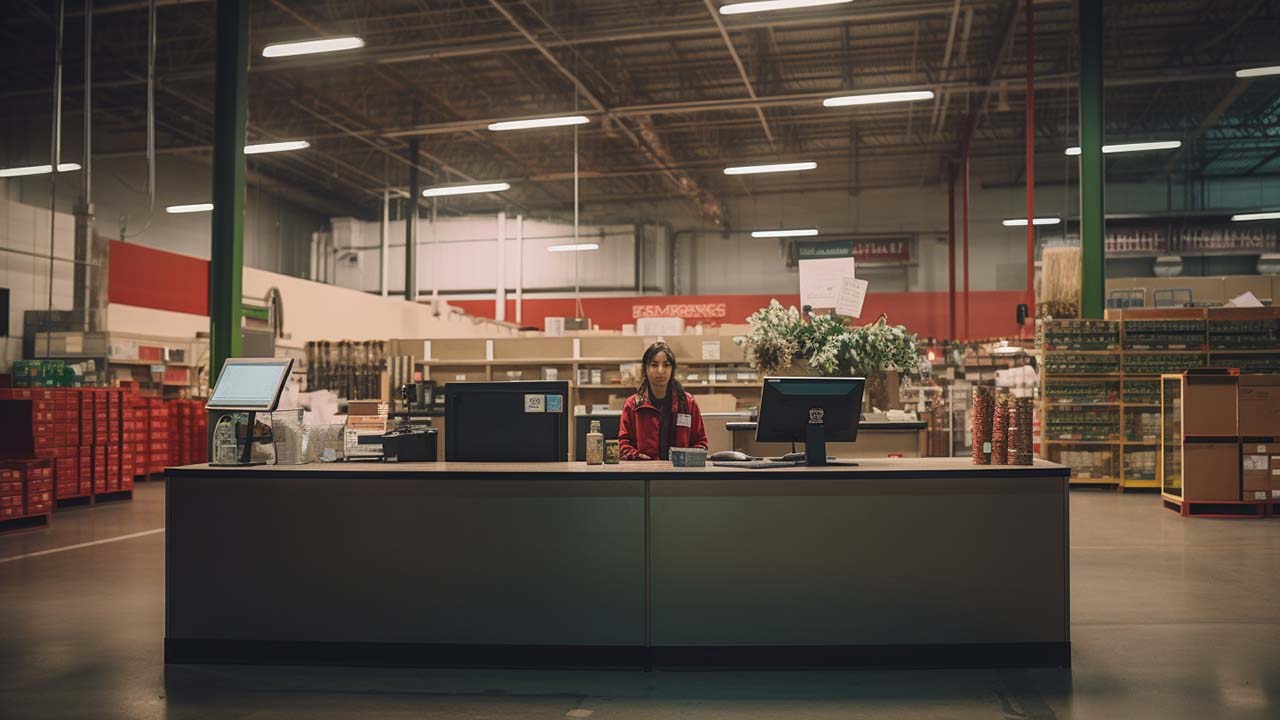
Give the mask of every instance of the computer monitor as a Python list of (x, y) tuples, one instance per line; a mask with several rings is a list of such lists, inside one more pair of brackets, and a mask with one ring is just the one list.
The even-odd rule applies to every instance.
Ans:
[(505, 381), (501, 382), (452, 382), (445, 385), (445, 460), (481, 462), (562, 462), (568, 460), (568, 381)]
[(757, 442), (805, 442), (805, 461), (809, 466), (830, 464), (826, 457), (825, 442), (856, 442), (866, 378), (846, 377), (765, 377), (763, 384), (756, 438)]
[[(208, 411), (248, 412), (244, 436), (244, 444), (236, 462), (225, 464), (240, 465), (260, 464), (251, 461), (256, 412), (270, 413), (277, 408), (281, 394), (288, 380), (293, 363), (293, 358), (232, 358), (225, 361), (210, 397), (205, 406)], [(233, 418), (228, 420), (231, 424), (233, 433), (240, 437)]]
[(233, 358), (226, 360), (205, 408), (212, 410), (271, 412), (276, 409), (283, 389), (288, 379), (293, 362), (292, 358)]

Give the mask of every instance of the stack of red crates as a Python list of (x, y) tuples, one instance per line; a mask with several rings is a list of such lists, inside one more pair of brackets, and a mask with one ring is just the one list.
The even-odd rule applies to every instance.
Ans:
[(175, 400), (168, 403), (170, 414), (170, 463), (176, 465), (186, 465), (207, 462), (207, 416), (202, 402), (193, 400)]
[(56, 498), (83, 497), (89, 495), (87, 487), (82, 487), (81, 466), (77, 449), (80, 437), (80, 415), (79, 400), (75, 390), (67, 388), (0, 388), (0, 424), (5, 428), (5, 436), (0, 441), (0, 457), (17, 460), (48, 459), (52, 483), (51, 491)]
[(0, 521), (14, 520), (25, 516), (25, 494), (21, 473), (17, 470), (6, 468), (0, 468)]
[[(94, 388), (87, 391), (93, 395), (93, 406), (94, 428), (91, 440), (93, 489), (94, 494), (103, 494), (111, 492), (111, 457), (109, 452), (110, 434), (110, 402), (111, 390), (106, 388)], [(118, 474), (116, 486), (118, 490)]]
[(151, 474), (161, 473), (170, 463), (170, 410), (163, 401), (155, 398), (148, 398), (146, 402), (147, 422), (147, 458), (146, 473)]
[(0, 520), (10, 520), (24, 517), (47, 516), (52, 512), (53, 506), (54, 470), (53, 463), (48, 459), (0, 460)]

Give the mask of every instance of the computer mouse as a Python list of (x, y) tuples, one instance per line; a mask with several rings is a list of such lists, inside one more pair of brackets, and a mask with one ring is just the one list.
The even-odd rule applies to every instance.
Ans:
[(719, 451), (709, 456), (708, 460), (713, 461), (750, 461), (752, 457), (740, 451), (728, 450)]

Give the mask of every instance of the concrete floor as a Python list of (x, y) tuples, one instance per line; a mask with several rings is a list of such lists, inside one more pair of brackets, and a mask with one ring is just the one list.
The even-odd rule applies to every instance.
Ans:
[(1074, 671), (766, 672), (583, 672), (391, 670), (162, 666), (164, 534), (160, 532), (18, 559), (14, 557), (162, 528), (164, 485), (143, 484), (133, 501), (60, 513), (50, 529), (0, 537), (0, 718), (433, 718), (537, 718), (591, 717), (597, 720), (667, 718), (727, 719), (825, 718), (1280, 718), (1280, 520), (1186, 520), (1162, 509), (1157, 496), (1078, 491), (1072, 494), (1072, 591)]

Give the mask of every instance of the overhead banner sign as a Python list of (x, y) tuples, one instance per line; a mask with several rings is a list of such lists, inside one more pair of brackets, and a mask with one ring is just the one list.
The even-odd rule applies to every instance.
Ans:
[(846, 251), (860, 264), (896, 263), (909, 262), (911, 258), (912, 236), (906, 235), (863, 237), (838, 240), (810, 241), (796, 241), (789, 247), (787, 266), (792, 267), (800, 260), (827, 257), (843, 256)]
[(797, 246), (801, 303), (814, 308), (835, 308), (844, 277), (854, 277), (855, 262), (853, 242), (848, 241), (800, 241)]

